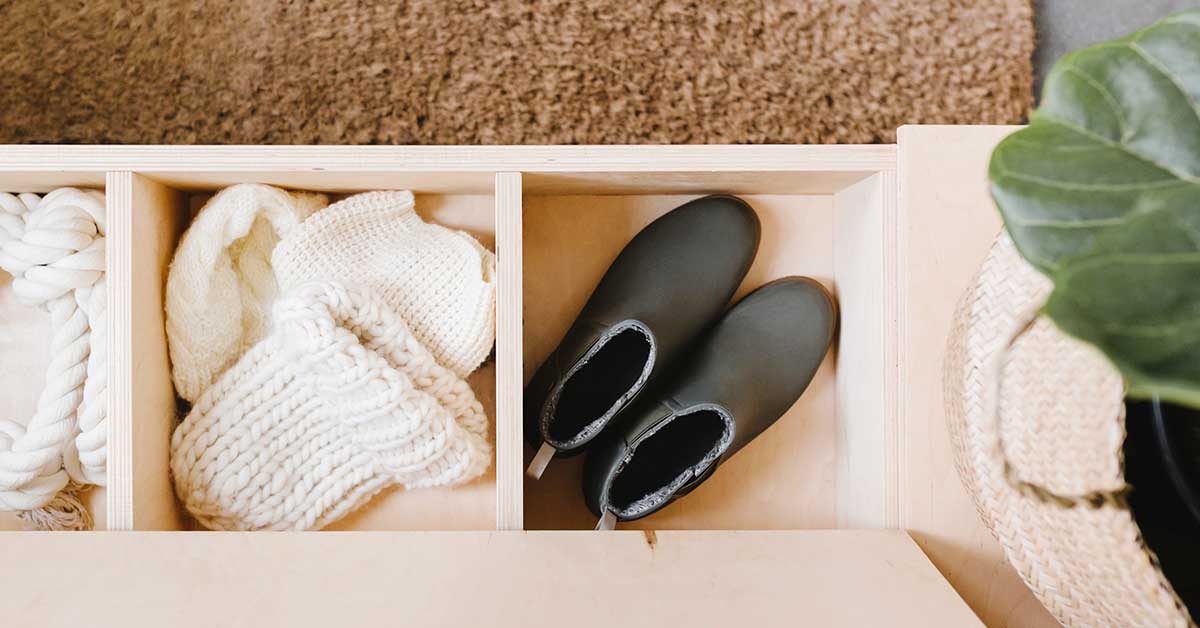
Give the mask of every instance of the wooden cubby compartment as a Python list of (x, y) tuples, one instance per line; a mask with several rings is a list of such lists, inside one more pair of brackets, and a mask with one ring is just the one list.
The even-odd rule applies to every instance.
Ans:
[[(168, 354), (163, 326), (163, 290), (174, 249), (191, 220), (216, 190), (241, 182), (267, 183), (285, 188), (327, 193), (331, 203), (357, 192), (384, 189), (410, 189), (416, 194), (416, 209), (423, 218), (471, 234), (491, 250), (495, 247), (495, 206), (490, 175), (445, 178), (381, 173), (270, 173), (253, 175), (167, 172), (134, 175), (133, 218), (133, 320), (138, 333), (133, 339), (133, 352), (139, 367), (133, 386), (134, 422), (140, 435), (134, 449), (135, 525), (136, 529), (201, 530), (178, 503), (169, 480), (169, 437), (180, 417), (176, 397), (168, 369)], [(365, 506), (325, 530), (495, 530), (496, 488), (494, 464), (482, 477), (460, 487), (412, 491), (396, 487), (384, 491)], [(495, 361), (490, 359), (467, 379), (491, 419), (494, 443), (496, 374)]]
[[(697, 490), (646, 519), (620, 524), (620, 528), (718, 530), (885, 528), (896, 514), (889, 512), (889, 474), (895, 459), (892, 405), (889, 401), (895, 382), (887, 362), (894, 346), (890, 225), (894, 219), (894, 180), (892, 172), (835, 173), (789, 172), (671, 174), (660, 177), (634, 173), (526, 175), (523, 202), (523, 376), (526, 383), (559, 341), (623, 245), (651, 221), (687, 201), (708, 193), (733, 192), (753, 206), (762, 223), (762, 239), (756, 259), (735, 300), (770, 280), (793, 274), (816, 278), (838, 298), (842, 319), (837, 342), (803, 396), (777, 423), (727, 462)], [(597, 523), (582, 500), (581, 479), (584, 456), (553, 460), (540, 480), (524, 479), (526, 529), (590, 529)]]
[[(50, 316), (45, 310), (17, 303), (12, 291), (12, 277), (0, 270), (0, 391), (0, 418), (24, 423), (33, 415), (44, 386), (45, 372), (52, 357), (50, 350)], [(51, 171), (35, 171), (15, 173), (0, 173), (0, 192), (16, 194), (30, 193), (44, 194), (62, 186), (105, 191), (106, 187), (105, 172), (101, 171), (63, 173)], [(104, 487), (92, 487), (83, 496), (83, 502), (91, 512), (95, 529), (108, 529), (107, 492)], [(15, 513), (0, 512), (0, 531), (18, 531), (24, 528)]]

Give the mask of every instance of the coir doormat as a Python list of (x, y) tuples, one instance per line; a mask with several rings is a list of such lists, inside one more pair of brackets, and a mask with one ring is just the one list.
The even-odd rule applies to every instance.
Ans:
[(1033, 18), (1029, 0), (791, 0), (769, 1), (625, 0), (583, 2), (575, 0), (209, 0), (151, 3), (120, 0), (0, 0), (0, 143), (493, 144), (618, 143), (861, 143), (894, 141), (894, 128), (905, 123), (989, 124), (1021, 122), (1031, 105)]

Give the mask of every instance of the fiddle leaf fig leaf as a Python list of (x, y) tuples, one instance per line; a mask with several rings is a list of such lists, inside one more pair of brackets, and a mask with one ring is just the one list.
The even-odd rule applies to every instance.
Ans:
[(1054, 281), (1054, 290), (1043, 310), (1062, 330), (1099, 347), (1124, 374), (1130, 397), (1154, 396), (1200, 409), (1200, 82), (1200, 10), (1182, 12), (1132, 35), (1071, 53), (1054, 66), (1045, 81), (1042, 102), (1027, 128), (1008, 136), (994, 151), (989, 168), (993, 195), (1008, 230), (1023, 257)]

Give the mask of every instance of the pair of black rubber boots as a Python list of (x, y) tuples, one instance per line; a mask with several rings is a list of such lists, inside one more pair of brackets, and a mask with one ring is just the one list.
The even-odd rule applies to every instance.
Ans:
[(686, 203), (648, 225), (620, 252), (556, 350), (541, 365), (525, 392), (524, 433), (536, 452), (528, 473), (538, 478), (553, 456), (572, 456), (587, 451), (583, 483), (584, 499), (603, 527), (647, 516), (691, 491), (710, 476), (718, 466), (780, 418), (808, 386), (830, 346), (837, 322), (837, 309), (830, 294), (814, 279), (787, 277), (762, 286), (726, 309), (750, 268), (760, 243), (761, 225), (753, 209), (739, 198), (716, 194)]

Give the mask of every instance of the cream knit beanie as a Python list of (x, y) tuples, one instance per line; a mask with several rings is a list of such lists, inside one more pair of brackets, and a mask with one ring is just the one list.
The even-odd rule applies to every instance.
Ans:
[(477, 477), (489, 466), (491, 457), (486, 414), (466, 383), (438, 363), (413, 335), (405, 321), (369, 290), (345, 287), (337, 282), (312, 282), (289, 291), (275, 305), (271, 332), (201, 395), (172, 438), (171, 466), (178, 496), (192, 514), (206, 527), (225, 530), (312, 529), (323, 527), (361, 505), (386, 486), (398, 484), (411, 488), (459, 484)]
[(413, 195), (407, 191), (383, 191), (358, 194), (334, 204), (312, 216), (297, 229), (288, 233), (275, 249), (272, 261), (281, 290), (286, 290), (301, 283), (321, 278), (370, 288), (406, 321), (413, 334), (433, 355), (437, 362), (464, 378), (487, 358), (495, 340), (495, 256), (472, 237), (462, 232), (424, 222), (415, 212)]
[(176, 251), (168, 277), (165, 300), (166, 328), (176, 390), (186, 400), (193, 401), (247, 350), (266, 333), (268, 312), (279, 290), (270, 263), (271, 253), (279, 239), (297, 228), (306, 217), (327, 204), (327, 198), (321, 194), (293, 193), (262, 184), (240, 184), (222, 190), (203, 207), (185, 234)]

